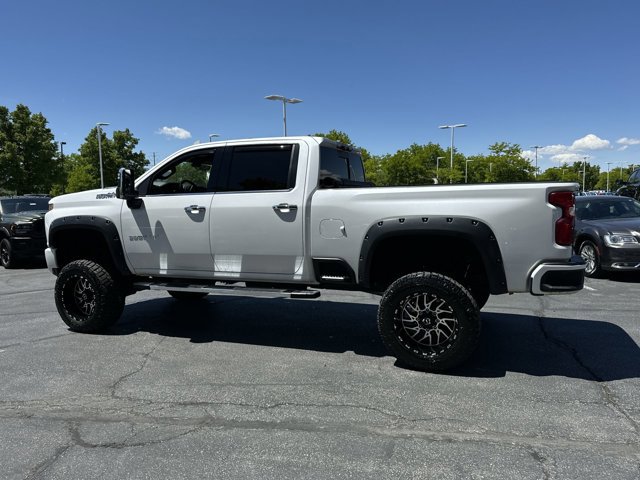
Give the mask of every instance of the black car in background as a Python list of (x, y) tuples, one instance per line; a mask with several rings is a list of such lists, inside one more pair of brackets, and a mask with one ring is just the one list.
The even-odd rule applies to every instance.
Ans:
[(47, 211), (50, 197), (37, 195), (24, 195), (26, 196), (0, 197), (0, 264), (6, 268), (14, 268), (23, 260), (40, 259), (44, 258), (44, 251), (46, 247), (46, 242), (44, 226), (44, 215)]
[(640, 203), (632, 198), (620, 196), (586, 196), (576, 198), (576, 217), (574, 250), (582, 256), (586, 263), (585, 275), (589, 277), (602, 277), (605, 271), (640, 271)]
[(640, 201), (640, 167), (631, 174), (627, 182), (622, 184), (622, 185), (616, 192), (617, 195), (625, 196), (633, 198)]

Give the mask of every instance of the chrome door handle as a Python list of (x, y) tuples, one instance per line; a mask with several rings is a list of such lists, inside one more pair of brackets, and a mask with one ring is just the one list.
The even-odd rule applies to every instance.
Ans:
[(197, 214), (204, 213), (206, 210), (205, 206), (191, 205), (189, 206), (184, 208), (185, 212), (196, 215)]
[(298, 208), (297, 205), (291, 205), (287, 203), (281, 203), (277, 205), (272, 206), (275, 211), (279, 211), (283, 213), (288, 213), (292, 211), (297, 211)]

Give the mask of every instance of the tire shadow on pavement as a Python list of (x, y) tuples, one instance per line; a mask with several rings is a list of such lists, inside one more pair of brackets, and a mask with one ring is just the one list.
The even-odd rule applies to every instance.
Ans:
[[(169, 337), (186, 338), (195, 343), (225, 342), (336, 353), (352, 352), (361, 355), (380, 358), (389, 355), (379, 337), (376, 323), (377, 305), (312, 300), (260, 299), (241, 297), (210, 296), (198, 301), (179, 301), (169, 298), (159, 298), (126, 305), (122, 318), (107, 334), (114, 335), (128, 335), (141, 331)], [(504, 377), (508, 371), (535, 376), (560, 376), (601, 382), (640, 377), (640, 348), (623, 329), (609, 322), (556, 318), (543, 318), (527, 315), (482, 312), (482, 332), (477, 350), (463, 365), (444, 374), (483, 378)], [(405, 367), (396, 361), (399, 368)]]
[(170, 298), (145, 301), (126, 306), (122, 318), (108, 333), (122, 335), (143, 331), (166, 336), (187, 338), (194, 343), (205, 343), (217, 341), (340, 353), (351, 351), (357, 354), (374, 357), (384, 357), (387, 353), (378, 335), (376, 323), (377, 305), (309, 300), (269, 299), (258, 299), (239, 297), (209, 296), (199, 301), (177, 301)]
[(535, 316), (482, 312), (483, 328), (478, 348), (468, 361), (455, 371), (456, 375), (476, 377), (500, 377), (509, 372), (517, 372), (534, 376), (560, 376), (602, 382), (626, 379), (640, 378), (640, 349), (633, 339), (620, 327), (610, 322), (557, 318), (543, 318)]

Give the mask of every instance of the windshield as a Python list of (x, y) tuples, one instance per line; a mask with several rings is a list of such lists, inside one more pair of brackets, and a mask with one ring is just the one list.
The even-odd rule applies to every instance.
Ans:
[(640, 203), (630, 198), (618, 198), (618, 199), (578, 202), (576, 204), (576, 219), (581, 220), (610, 219), (640, 217)]
[(3, 214), (10, 214), (28, 211), (47, 211), (49, 199), (48, 197), (43, 197), (41, 198), (18, 198), (4, 199), (0, 200), (1, 210)]

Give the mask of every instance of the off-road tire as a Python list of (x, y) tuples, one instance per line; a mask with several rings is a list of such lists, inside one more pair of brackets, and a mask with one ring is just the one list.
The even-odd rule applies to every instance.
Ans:
[(209, 294), (206, 292), (196, 292), (178, 291), (168, 290), (168, 293), (174, 298), (178, 300), (182, 300), (191, 301), (199, 300), (204, 298)]
[(61, 270), (55, 285), (55, 295), (56, 307), (63, 320), (73, 331), (85, 333), (94, 333), (106, 330), (110, 326), (117, 322), (124, 308), (125, 296), (119, 284), (111, 273), (99, 264), (88, 260), (77, 260), (68, 264)]
[(5, 237), (0, 243), (0, 264), (6, 269), (16, 268), (16, 262), (15, 257), (12, 252), (11, 242)]
[(430, 372), (438, 372), (450, 369), (464, 362), (476, 348), (480, 333), (480, 321), (479, 308), (468, 290), (455, 280), (440, 274), (428, 272), (419, 272), (404, 276), (392, 283), (382, 297), (378, 314), (378, 328), (384, 344), (400, 363), (415, 369)]
[(586, 240), (580, 245), (579, 254), (584, 260), (586, 265), (585, 272), (585, 276), (592, 278), (601, 278), (604, 273), (600, 265), (600, 257), (596, 246), (593, 242)]

